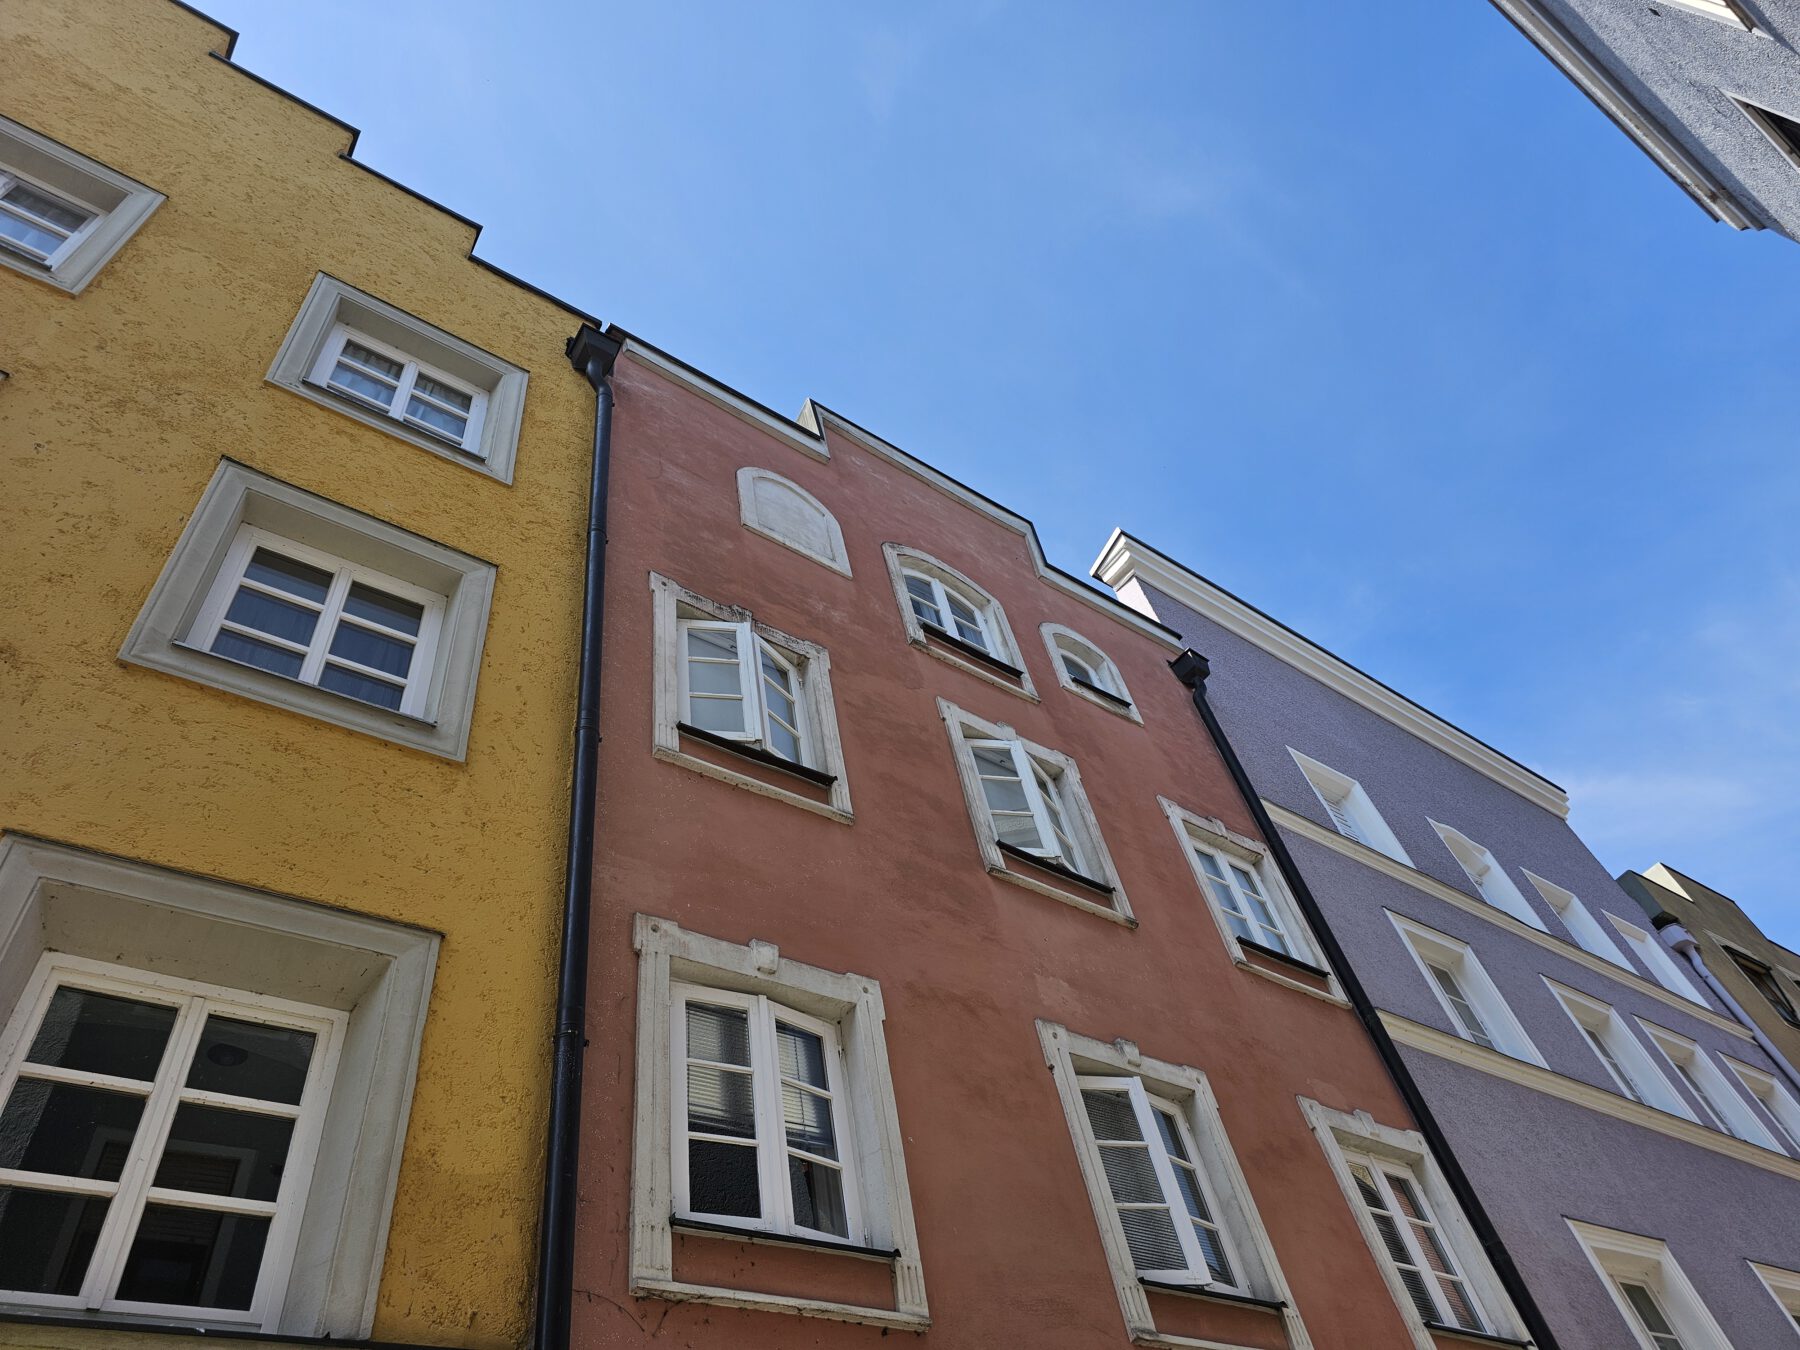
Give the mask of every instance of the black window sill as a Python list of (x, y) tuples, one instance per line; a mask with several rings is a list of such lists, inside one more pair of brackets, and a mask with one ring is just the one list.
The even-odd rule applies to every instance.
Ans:
[(933, 624), (921, 621), (921, 629), (932, 638), (945, 644), (961, 655), (1004, 675), (1014, 682), (1023, 683), (1024, 671), (1002, 660), (983, 649)]
[(899, 1259), (899, 1250), (876, 1248), (803, 1235), (768, 1232), (709, 1222), (676, 1215), (671, 1217), (671, 1230), (746, 1241), (795, 1246), (890, 1262)]
[(1105, 700), (1123, 710), (1129, 710), (1133, 706), (1130, 701), (1084, 679), (1072, 675), (1068, 677), (1073, 684), (1089, 694)]
[(1517, 1350), (1528, 1350), (1535, 1343), (1528, 1340), (1521, 1340), (1462, 1328), (1427, 1320), (1423, 1324), (1429, 1332), (1435, 1335), (1446, 1335), (1484, 1344), (1513, 1347)]
[(682, 734), (733, 753), (767, 767), (793, 775), (818, 786), (829, 788), (837, 782), (836, 776), (784, 758), (754, 744), (729, 738), (684, 722), (677, 722), (677, 729)]
[(1279, 950), (1248, 939), (1238, 938), (1239, 947), (1329, 982), (1331, 978), (1331, 972), (1323, 968)]
[(96, 1315), (86, 1317), (41, 1315), (0, 1310), (0, 1325), (11, 1325), (85, 1329), (118, 1333), (121, 1339), (149, 1335), (167, 1335), (218, 1340), (230, 1340), (273, 1344), (336, 1347), (340, 1350), (441, 1350), (425, 1343), (386, 1341), (371, 1339), (341, 1339), (328, 1336), (308, 1336), (263, 1332), (250, 1325), (162, 1322)]
[(1105, 882), (1086, 876), (1050, 859), (1037, 855), (1004, 841), (996, 841), (1003, 854), (1020, 860), (1085, 888), (1110, 896), (1115, 893), (1115, 888)]
[(1140, 1277), (1139, 1282), (1143, 1287), (1154, 1291), (1234, 1304), (1275, 1312), (1280, 1312), (1288, 1306), (1285, 1301), (1264, 1299), (1213, 1288), (1207, 1284), (1190, 1285), (1149, 1279)]

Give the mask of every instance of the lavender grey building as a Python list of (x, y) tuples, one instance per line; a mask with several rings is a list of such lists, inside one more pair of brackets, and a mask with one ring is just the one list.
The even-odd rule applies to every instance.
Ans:
[(1549, 1336), (1563, 1350), (1771, 1350), (1800, 1343), (1800, 1143), (1767, 1103), (1791, 1095), (1780, 1071), (1745, 1027), (1658, 940), (1645, 914), (1568, 826), (1562, 790), (1134, 538), (1116, 532), (1093, 569), (1122, 599), (1176, 630), (1211, 663), (1205, 694), (1351, 972), (1536, 1304)]
[(1709, 214), (1739, 229), (1771, 229), (1800, 240), (1800, 58), (1794, 45), (1800, 38), (1800, 4), (1795, 0), (1491, 0), (1496, 6)]

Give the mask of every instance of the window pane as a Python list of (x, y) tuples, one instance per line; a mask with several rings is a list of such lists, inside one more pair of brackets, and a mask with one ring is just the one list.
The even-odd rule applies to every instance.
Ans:
[(407, 416), (411, 419), (424, 424), (431, 429), (459, 442), (463, 439), (467, 426), (466, 417), (439, 407), (415, 396), (408, 399)]
[(403, 363), (376, 352), (364, 345), (353, 341), (347, 341), (342, 349), (341, 360), (391, 381), (398, 381), (404, 370)]
[(1079, 658), (1065, 650), (1062, 654), (1062, 659), (1065, 669), (1072, 678), (1100, 687), (1100, 681), (1095, 671)]
[(988, 649), (987, 638), (977, 611), (957, 594), (947, 591), (948, 604), (954, 621), (957, 635), (965, 641), (984, 650)]
[(312, 1032), (246, 1022), (214, 1015), (208, 1017), (186, 1081), (188, 1088), (289, 1104), (299, 1104), (316, 1039)]
[(310, 642), (319, 617), (319, 611), (291, 603), (248, 588), (240, 588), (234, 597), (225, 616), (229, 621), (302, 646)]
[(1147, 1147), (1135, 1145), (1102, 1145), (1099, 1149), (1113, 1199), (1122, 1204), (1140, 1203), (1165, 1204), (1166, 1200)]
[(17, 182), (5, 193), (5, 200), (68, 234), (80, 228), (90, 217), (90, 213), (69, 203), (21, 182)]
[(1090, 1126), (1097, 1141), (1140, 1141), (1142, 1136), (1136, 1114), (1127, 1094), (1121, 1091), (1090, 1090), (1082, 1093)]
[(260, 668), (288, 678), (297, 678), (303, 665), (303, 657), (296, 653), (222, 629), (214, 639), (210, 649), (214, 654)]
[(753, 1083), (750, 1074), (713, 1066), (689, 1063), (687, 1070), (688, 1128), (694, 1132), (752, 1139), (756, 1136)]
[(920, 622), (943, 628), (944, 622), (935, 600), (935, 595), (930, 582), (916, 576), (906, 575), (905, 584), (914, 613)]
[(117, 1297), (123, 1300), (244, 1310), (251, 1305), (270, 1219), (151, 1204), (145, 1208), (127, 1258)]
[(466, 414), (473, 408), (471, 395), (444, 382), (421, 373), (415, 378), (414, 391), (457, 412)]
[(788, 1159), (790, 1182), (796, 1222), (800, 1225), (842, 1237), (849, 1236), (840, 1169), (790, 1155)]
[(725, 734), (741, 734), (745, 730), (741, 699), (735, 697), (727, 698), (695, 697), (690, 700), (687, 720), (693, 725), (704, 730)]
[(323, 605), (333, 579), (330, 572), (290, 559), (266, 549), (257, 548), (246, 571), (247, 578)]
[(777, 1021), (777, 1035), (781, 1076), (822, 1089), (828, 1087), (823, 1040), (815, 1034)]
[(0, 1167), (109, 1181), (118, 1180), (144, 1107), (144, 1097), (81, 1086), (19, 1078), (0, 1116)]
[(743, 1009), (723, 1008), (689, 1001), (686, 1014), (687, 1058), (744, 1066), (751, 1064), (748, 1038), (748, 1015)]
[(1011, 755), (1004, 749), (977, 746), (972, 752), (987, 804), (992, 811), (1020, 812), (1029, 810), (1029, 798), (1016, 770)]
[(388, 628), (414, 636), (419, 634), (424, 611), (423, 606), (355, 582), (350, 588), (343, 608), (347, 614), (376, 622)]
[(361, 701), (392, 710), (399, 710), (404, 692), (401, 687), (355, 673), (327, 663), (321, 674), (320, 687)]
[(1120, 1210), (1119, 1215), (1136, 1270), (1186, 1270), (1187, 1260), (1168, 1210), (1161, 1208)]
[(691, 1208), (698, 1213), (753, 1218), (760, 1217), (760, 1194), (757, 1170), (757, 1152), (754, 1146), (744, 1146), (692, 1139), (689, 1143), (689, 1184)]
[(830, 1099), (791, 1084), (783, 1084), (782, 1090), (786, 1140), (790, 1147), (833, 1159), (838, 1158), (838, 1148), (832, 1119)]
[(110, 1201), (106, 1199), (36, 1191), (13, 1187), (0, 1187), (0, 1289), (72, 1296), (78, 1294)]
[(177, 1108), (171, 1131), (152, 1183), (157, 1187), (265, 1201), (276, 1200), (294, 1127), (293, 1120), (185, 1103)]
[(414, 645), (406, 640), (386, 636), (347, 621), (339, 624), (330, 647), (331, 654), (403, 679), (408, 675), (414, 652)]
[(774, 753), (797, 764), (801, 758), (800, 740), (792, 730), (778, 722), (771, 721), (768, 730), (768, 748)]
[(154, 1077), (176, 1016), (176, 1009), (65, 986), (56, 990), (26, 1058), (34, 1063), (147, 1081)]
[(0, 209), (0, 238), (8, 239), (39, 255), (47, 257), (63, 244), (65, 236), (10, 211)]

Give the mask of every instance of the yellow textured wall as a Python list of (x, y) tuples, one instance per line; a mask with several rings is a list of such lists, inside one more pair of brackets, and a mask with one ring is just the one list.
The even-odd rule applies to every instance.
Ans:
[[(575, 318), (468, 260), (471, 229), (342, 159), (345, 131), (207, 54), (226, 41), (218, 28), (164, 0), (37, 0), (7, 6), (0, 56), (0, 112), (160, 190), (169, 198), (78, 298), (6, 269), (0, 277), (0, 597), (0, 827), (433, 928), (444, 934), (376, 1314), (377, 1338), (481, 1346), (521, 1343), (525, 1335), (547, 1090), (547, 1048), (561, 884), (592, 395), (561, 354)], [(122, 640), (221, 456), (499, 564), (467, 762), (461, 765), (117, 661)], [(270, 363), (316, 272), (326, 271), (531, 371), (515, 485), (508, 487), (264, 382)], [(47, 1339), (8, 1327), (0, 1340)]]

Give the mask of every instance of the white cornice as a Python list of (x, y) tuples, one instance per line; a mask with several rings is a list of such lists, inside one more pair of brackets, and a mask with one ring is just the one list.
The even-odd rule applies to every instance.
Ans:
[(1495, 6), (1656, 163), (1715, 218), (1738, 229), (1762, 228), (1762, 224), (1743, 209), (1723, 183), (1647, 115), (1623, 84), (1572, 37), (1538, 0), (1492, 0)]
[(1630, 970), (1525, 923), (1479, 899), (1461, 891), (1266, 798), (1263, 804), (1278, 827), (1341, 853), (1441, 901), (1457, 907), (1513, 935), (1529, 941), (1570, 961), (1584, 966), (1684, 1014), (1741, 1039), (1754, 1041), (1752, 1034), (1735, 1021), (1695, 1003)]
[(1395, 1041), (1499, 1078), (1637, 1125), (1791, 1179), (1800, 1180), (1800, 1161), (1642, 1104), (1614, 1093), (1477, 1045), (1450, 1034), (1386, 1011), (1379, 1013), (1384, 1028)]
[(1048, 562), (1033, 524), (809, 398), (797, 419), (789, 420), (653, 346), (624, 333), (622, 352), (813, 460), (830, 461), (825, 427), (856, 441), (859, 446), (989, 519), (1021, 535), (1027, 543), (1029, 557), (1039, 578), (1108, 618), (1174, 653), (1183, 649), (1180, 638), (1153, 618), (1057, 569)]
[(1472, 737), (1227, 592), (1122, 531), (1115, 529), (1090, 571), (1116, 592), (1135, 576), (1207, 618), (1540, 807), (1566, 819), (1569, 808), (1567, 795), (1560, 787)]

